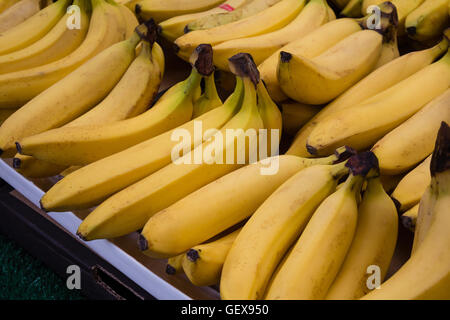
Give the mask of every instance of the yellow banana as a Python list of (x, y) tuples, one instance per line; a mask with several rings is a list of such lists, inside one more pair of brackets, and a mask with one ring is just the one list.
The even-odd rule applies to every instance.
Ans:
[(263, 299), (265, 288), (275, 268), (284, 254), (301, 233), (314, 211), (325, 198), (335, 190), (338, 180), (349, 171), (344, 162), (333, 166), (329, 165), (316, 165), (305, 169), (294, 175), (276, 189), (259, 207), (246, 223), (233, 245), (228, 255), (223, 268), (220, 291), (222, 299)]
[(172, 257), (168, 258), (168, 261), (166, 267), (166, 273), (170, 275), (173, 275), (181, 271), (183, 271), (183, 267), (182, 262), (183, 264), (183, 259), (186, 253), (182, 253), (182, 254)]
[(266, 84), (270, 95), (275, 101), (282, 101), (287, 99), (287, 96), (282, 92), (277, 79), (277, 66), (281, 50), (290, 52), (294, 54), (308, 58), (312, 58), (319, 55), (343, 39), (356, 32), (361, 30), (360, 25), (353, 19), (343, 18), (345, 19), (339, 19), (326, 23), (328, 21), (317, 21), (316, 29), (304, 37), (290, 43), (274, 53), (258, 66), (262, 78)]
[(117, 16), (120, 11), (116, 11), (114, 5), (107, 3), (103, 0), (92, 0), (92, 4), (93, 12), (90, 21), (88, 33), (85, 39), (77, 49), (67, 56), (59, 60), (44, 65), (21, 71), (0, 75), (0, 108), (9, 108), (21, 106), (58, 81), (104, 49), (117, 42), (122, 41), (125, 37), (126, 31), (125, 26), (119, 24)]
[(83, 167), (79, 166), (70, 166), (72, 167), (68, 167), (64, 169), (64, 170), (59, 173), (60, 176), (65, 177)]
[(370, 291), (367, 284), (368, 276), (368, 267), (375, 266), (379, 268), (380, 274), (380, 281), (383, 281), (386, 275), (392, 259), (396, 245), (398, 230), (398, 217), (396, 208), (393, 202), (385, 192), (379, 178), (369, 179), (361, 204), (358, 209), (358, 220), (355, 235), (341, 268), (329, 290), (325, 298), (329, 300), (347, 300), (358, 299)]
[(340, 15), (346, 17), (357, 18), (362, 16), (362, 8), (363, 0), (350, 0), (340, 13)]
[(448, 27), (449, 17), (448, 8), (449, 4), (448, 0), (427, 0), (406, 16), (405, 27), (409, 37), (420, 41), (429, 40), (440, 36), (445, 28)]
[(38, 12), (34, 15), (20, 24), (0, 34), (0, 54), (3, 55), (27, 47), (41, 38), (62, 18), (65, 12), (66, 8), (69, 4), (71, 0), (59, 0)]
[[(155, 48), (151, 49), (151, 45), (145, 41), (142, 44), (143, 48), (139, 55), (131, 64), (115, 87), (112, 90), (100, 103), (80, 117), (68, 123), (65, 127), (74, 127), (88, 125), (106, 124), (136, 116), (144, 111), (157, 93), (162, 77), (158, 64), (155, 58)], [(67, 166), (55, 164), (24, 155), (16, 155), (13, 162), (16, 169), (25, 176), (35, 178), (52, 176), (57, 174), (64, 170)]]
[(254, 60), (257, 65), (261, 64), (262, 62), (276, 51), (292, 41), (299, 39), (312, 32), (328, 20), (328, 6), (325, 0), (311, 0), (300, 12), (296, 18), (283, 28), (276, 31), (253, 37), (245, 38), (241, 38), (224, 42), (213, 47), (215, 65), (222, 70), (227, 70), (227, 58), (239, 52), (246, 52), (251, 54)]
[[(242, 81), (238, 80), (235, 91), (227, 100), (222, 107), (217, 108), (187, 123), (141, 143), (93, 163), (89, 164), (70, 176), (54, 185), (43, 197), (41, 203), (47, 210), (58, 211), (62, 208), (87, 208), (100, 203), (113, 194), (159, 170), (171, 162), (171, 152), (179, 144), (170, 137), (178, 132), (188, 132), (193, 139), (183, 146), (190, 150), (199, 145), (210, 136), (206, 132), (223, 126), (240, 109), (243, 92), (243, 86)], [(205, 134), (199, 137), (195, 134), (195, 130), (200, 123)]]
[(195, 101), (193, 109), (193, 114), (192, 118), (196, 118), (201, 115), (222, 105), (223, 104), (217, 92), (215, 81), (214, 72), (211, 75), (204, 78), (205, 82), (205, 88), (204, 92), (199, 99)]
[(124, 5), (120, 4), (119, 3), (118, 8), (122, 15), (123, 16), (127, 31), (126, 32), (126, 38), (130, 37), (133, 33), (135, 29), (139, 24), (137, 19), (134, 13), (127, 7)]
[(319, 112), (321, 108), (317, 106), (309, 105), (296, 102), (289, 101), (281, 104), (282, 108), (282, 112), (283, 132), (289, 136), (294, 136), (303, 125), (309, 121), (313, 116)]
[(333, 147), (347, 145), (359, 150), (372, 146), (376, 141), (409, 118), (429, 102), (447, 90), (450, 85), (450, 51), (443, 58), (390, 88), (378, 94), (351, 108), (338, 111), (329, 116), (315, 126), (307, 140), (307, 149), (312, 154), (319, 155), (330, 154)]
[[(5, 153), (1, 155), (7, 157), (15, 150), (14, 143), (20, 141), (25, 138), (65, 124), (87, 111), (104, 98), (117, 83), (125, 72), (135, 56), (135, 47), (140, 41), (140, 35), (136, 32), (132, 37), (110, 47), (82, 65), (67, 76), (29, 102), (10, 117), (0, 128), (0, 149)], [(138, 27), (147, 30), (146, 25), (142, 25)], [(85, 85), (90, 82), (90, 86)]]
[(369, 152), (354, 156), (346, 164), (350, 169), (350, 175), (343, 186), (320, 202), (316, 204), (315, 212), (311, 212), (311, 217), (283, 265), (273, 277), (267, 291), (265, 298), (269, 300), (288, 299), (323, 299), (340, 269), (351, 244), (356, 231), (358, 214), (357, 201), (364, 178), (376, 165), (376, 158)]
[(307, 157), (311, 156), (306, 148), (306, 143), (307, 139), (317, 124), (321, 123), (326, 117), (338, 111), (354, 106), (375, 95), (399, 83), (430, 64), (444, 52), (446, 52), (448, 46), (448, 42), (445, 38), (437, 45), (429, 49), (409, 53), (398, 58), (374, 71), (353, 86), (325, 107), (307, 123), (303, 126), (297, 134), (292, 144), (287, 152), (289, 154)]
[(15, 112), (18, 110), (16, 109), (4, 109), (0, 108), (0, 125), (10, 116)]
[(1, 0), (0, 3), (0, 12), (2, 12), (12, 6), (18, 2), (20, 1), (18, 0)]
[(450, 203), (450, 166), (448, 154), (450, 147), (450, 128), (444, 122), (439, 132), (435, 150), (432, 159), (431, 170), (432, 180), (431, 187), (436, 195), (436, 199), (432, 211), (432, 217), (428, 228), (419, 247), (412, 254), (410, 258), (395, 274), (382, 284), (378, 290), (374, 290), (361, 299), (368, 300), (388, 300), (392, 299), (399, 300), (450, 299), (450, 235), (448, 231), (450, 226), (450, 217), (449, 213)]
[(274, 31), (279, 29), (285, 26), (295, 18), (303, 7), (303, 1), (297, 0), (282, 0), (273, 6), (247, 18), (224, 25), (205, 30), (199, 30), (190, 32), (182, 36), (175, 41), (177, 48), (177, 54), (184, 59), (188, 57), (197, 45), (204, 42), (205, 40), (213, 46), (226, 41), (234, 39), (254, 36)]
[(226, 12), (218, 13), (211, 15), (199, 18), (185, 26), (184, 33), (187, 33), (192, 31), (209, 29), (241, 20), (254, 15), (272, 6), (281, 0), (247, 0), (241, 7), (236, 10)]
[(436, 203), (437, 197), (438, 195), (435, 189), (430, 185), (426, 189), (418, 205), (419, 206), (417, 214), (416, 224), (414, 232), (414, 239), (411, 254), (412, 256), (417, 249), (418, 249), (424, 240), (428, 231), (433, 220), (434, 207)]
[(393, 26), (383, 40), (383, 43), (381, 51), (380, 56), (373, 70), (375, 70), (388, 63), (394, 60), (400, 56), (398, 45), (397, 36), (397, 26)]
[(401, 221), (403, 226), (412, 232), (415, 232), (415, 229), (417, 221), (419, 206), (419, 204), (416, 204), (416, 205), (401, 215)]
[[(193, 94), (199, 86), (202, 75), (207, 75), (212, 72), (211, 57), (212, 53), (209, 45), (201, 45), (198, 50), (199, 59), (194, 58), (193, 63), (200, 64), (200, 69), (193, 68), (190, 76), (185, 80), (170, 88), (152, 108), (136, 117), (107, 124), (94, 124), (72, 127), (54, 129), (28, 138), (20, 141), (21, 153), (34, 156), (39, 159), (63, 165), (84, 165), (103, 158), (170, 130), (190, 120), (193, 112)], [(199, 63), (200, 59), (204, 64)]]
[(137, 2), (135, 10), (137, 14), (147, 20), (148, 19), (153, 18), (157, 23), (176, 16), (208, 10), (217, 6), (224, 2), (224, 0), (198, 0), (194, 1), (188, 0), (144, 0)]
[(450, 123), (450, 89), (447, 89), (444, 93), (430, 102), (422, 109), (402, 124), (387, 134), (371, 148), (379, 160), (381, 174), (395, 175), (407, 171), (428, 156), (432, 152), (437, 133), (442, 120)]
[(2, 33), (9, 29), (16, 26), (32, 16), (38, 12), (41, 8), (42, 0), (21, 0), (14, 4), (10, 7), (0, 13), (0, 33)]
[(66, 13), (52, 29), (41, 39), (27, 47), (20, 50), (16, 51), (0, 56), (0, 74), (22, 70), (49, 63), (60, 59), (74, 51), (83, 41), (87, 32), (89, 24), (89, 19), (87, 11), (89, 10), (89, 2), (86, 0), (78, 0), (73, 3), (80, 8), (80, 19), (79, 23), (80, 28), (69, 29), (67, 26), (67, 21), (70, 20), (73, 13), (72, 11)]
[(410, 208), (419, 202), (430, 182), (431, 178), (429, 170), (431, 158), (431, 155), (428, 158), (407, 174), (404, 177), (398, 184), (391, 196), (396, 202), (400, 212), (403, 212)]
[(187, 25), (197, 20), (202, 19), (209, 19), (219, 14), (226, 14), (229, 12), (234, 12), (247, 4), (251, 0), (229, 0), (216, 7), (209, 10), (191, 14), (180, 15), (166, 20), (161, 22), (159, 26), (161, 29), (161, 35), (170, 41), (174, 41), (185, 33), (185, 30), (189, 28)]
[[(184, 151), (180, 158), (172, 157), (173, 162), (145, 178), (114, 195), (99, 206), (83, 221), (78, 230), (78, 234), (85, 239), (108, 238), (134, 231), (144, 226), (146, 221), (156, 213), (210, 182), (240, 167), (253, 158), (256, 153), (257, 141), (257, 131), (264, 127), (256, 105), (256, 93), (254, 81), (258, 80), (256, 68), (248, 55), (243, 54), (231, 58), (229, 62), (236, 65), (235, 73), (239, 76), (244, 78), (244, 96), (241, 110), (218, 131), (216, 129), (213, 135), (192, 151), (175, 149), (176, 152)], [(226, 136), (227, 131), (228, 137), (224, 144), (222, 138)], [(232, 128), (234, 135), (229, 133)]]
[(183, 269), (187, 277), (194, 285), (201, 286), (211, 286), (219, 283), (224, 262), (231, 247), (241, 229), (239, 229), (214, 241), (213, 241), (198, 245), (190, 249), (183, 255), (182, 264)]

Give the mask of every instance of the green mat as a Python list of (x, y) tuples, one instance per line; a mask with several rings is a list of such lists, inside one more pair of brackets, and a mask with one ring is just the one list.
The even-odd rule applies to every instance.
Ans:
[(87, 299), (77, 290), (71, 290), (67, 289), (65, 279), (61, 278), (55, 273), (41, 262), (29, 254), (14, 242), (0, 234), (0, 300), (80, 300)]

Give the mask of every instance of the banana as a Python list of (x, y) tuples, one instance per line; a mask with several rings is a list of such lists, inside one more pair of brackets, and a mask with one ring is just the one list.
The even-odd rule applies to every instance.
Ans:
[(421, 198), (429, 184), (431, 180), (429, 169), (430, 166), (431, 156), (430, 156), (420, 164), (406, 175), (403, 178), (398, 184), (391, 196), (396, 201), (399, 211), (403, 212), (407, 210), (419, 202)]
[(15, 112), (18, 110), (16, 109), (1, 109), (0, 107), (0, 125), (10, 116)]
[(192, 118), (196, 118), (201, 115), (222, 105), (223, 104), (217, 92), (215, 83), (214, 72), (211, 75), (204, 78), (205, 82), (205, 88), (204, 92), (199, 99), (196, 100), (193, 107), (193, 114)]
[(227, 58), (239, 52), (246, 52), (251, 54), (254, 60), (257, 65), (261, 64), (262, 62), (276, 51), (292, 41), (302, 38), (316, 29), (321, 25), (328, 21), (328, 6), (325, 0), (311, 0), (300, 12), (296, 18), (283, 28), (276, 31), (253, 37), (243, 38), (227, 41), (217, 45), (213, 46), (215, 65), (220, 69), (227, 70)]
[(405, 28), (410, 38), (421, 41), (429, 40), (440, 36), (445, 28), (448, 27), (449, 20), (448, 7), (448, 0), (426, 0), (406, 17), (405, 24)]
[(317, 21), (317, 29), (304, 37), (290, 43), (274, 53), (258, 66), (262, 78), (266, 84), (270, 95), (275, 101), (284, 101), (288, 97), (282, 92), (277, 79), (277, 66), (281, 50), (287, 51), (297, 55), (309, 58), (319, 55), (343, 39), (356, 32), (361, 30), (360, 25), (353, 19), (344, 18), (331, 21), (326, 23), (328, 21)]
[(383, 186), (386, 193), (391, 194), (393, 191), (397, 186), (401, 180), (405, 175), (403, 174), (399, 174), (401, 175), (388, 176), (390, 175), (382, 175), (380, 176), (380, 180)]
[(265, 298), (269, 300), (288, 299), (323, 299), (337, 274), (351, 245), (352, 240), (356, 231), (358, 214), (357, 201), (364, 178), (376, 165), (376, 158), (369, 152), (351, 157), (347, 165), (350, 169), (350, 174), (344, 185), (321, 202), (317, 203), (315, 211), (310, 213), (311, 217), (292, 250), (280, 269), (273, 276), (268, 287)]
[(244, 226), (234, 243), (225, 261), (222, 273), (220, 291), (221, 299), (263, 299), (265, 288), (275, 268), (285, 253), (301, 233), (314, 211), (325, 198), (335, 190), (338, 180), (349, 171), (344, 162), (336, 165), (315, 165), (298, 172), (277, 188), (257, 209)]
[[(150, 217), (201, 187), (240, 167), (256, 158), (258, 130), (263, 128), (263, 122), (258, 112), (255, 86), (259, 79), (255, 65), (251, 62), (251, 57), (245, 54), (240, 54), (229, 59), (231, 63), (237, 67), (233, 72), (243, 79), (244, 85), (244, 95), (241, 110), (219, 130), (216, 129), (214, 134), (203, 143), (190, 152), (185, 153), (165, 167), (114, 195), (99, 206), (83, 221), (78, 230), (78, 234), (84, 239), (108, 238), (128, 233), (142, 228)], [(144, 228), (141, 238), (141, 249), (146, 250), (144, 245), (147, 234)], [(227, 136), (228, 132), (228, 137), (223, 144), (223, 137)], [(230, 130), (234, 131), (230, 135)]]
[(65, 177), (83, 167), (81, 166), (70, 166), (72, 167), (68, 167), (64, 169), (64, 170), (59, 173), (60, 176)]
[(14, 4), (10, 7), (0, 13), (0, 33), (2, 33), (9, 29), (16, 26), (32, 16), (38, 12), (41, 8), (42, 0), (21, 0)]
[[(10, 117), (0, 128), (0, 148), (3, 152), (2, 156), (7, 157), (14, 151), (14, 143), (25, 138), (65, 124), (74, 119), (88, 110), (103, 99), (119, 81), (135, 57), (135, 48), (141, 39), (141, 34), (146, 34), (147, 26), (143, 24), (132, 37), (110, 47), (82, 65), (67, 76), (29, 102)], [(86, 86), (88, 82), (93, 85)]]
[(346, 17), (357, 18), (362, 16), (362, 8), (363, 0), (350, 0), (340, 13), (341, 16)]
[[(194, 139), (182, 147), (191, 150), (199, 145), (210, 136), (206, 132), (223, 126), (240, 108), (243, 92), (243, 81), (238, 80), (235, 91), (227, 100), (222, 107), (217, 108), (187, 123), (141, 143), (88, 165), (53, 186), (43, 197), (41, 201), (42, 206), (48, 210), (59, 211), (63, 208), (86, 208), (99, 204), (113, 194), (139, 181), (167, 165), (171, 163), (171, 153), (178, 143), (170, 138), (178, 132), (186, 132)], [(195, 134), (195, 130), (200, 122), (205, 133), (199, 137)]]
[(0, 3), (0, 12), (2, 12), (12, 6), (18, 2), (20, 1), (18, 0), (1, 0)]
[(382, 47), (379, 59), (375, 65), (374, 70), (375, 70), (388, 63), (398, 58), (400, 54), (398, 46), (397, 27), (393, 26), (388, 33), (384, 38)]
[(224, 13), (219, 13), (199, 18), (185, 26), (184, 33), (187, 33), (192, 31), (209, 29), (241, 20), (254, 15), (272, 6), (281, 0), (247, 0), (241, 7), (236, 10), (229, 11)]
[(281, 104), (283, 128), (283, 132), (289, 136), (294, 136), (302, 126), (310, 120), (316, 114), (320, 111), (320, 107), (316, 106), (299, 103), (297, 102), (289, 101)]
[(349, 0), (331, 0), (331, 1), (338, 9), (342, 9), (351, 1)]
[(419, 206), (419, 204), (416, 204), (416, 205), (401, 215), (400, 219), (401, 219), (402, 224), (404, 227), (412, 232), (415, 232), (415, 229), (417, 221)]
[(189, 30), (189, 24), (199, 20), (209, 19), (218, 15), (227, 15), (227, 13), (235, 12), (248, 3), (253, 1), (247, 0), (229, 0), (216, 7), (212, 9), (196, 13), (190, 14), (180, 15), (166, 20), (159, 23), (160, 30), (163, 37), (172, 42), (185, 33), (185, 31)]
[(172, 257), (169, 258), (166, 267), (166, 273), (170, 275), (173, 275), (181, 271), (183, 271), (183, 267), (182, 262), (183, 264), (183, 259), (186, 253), (182, 253), (182, 254)]
[(125, 26), (119, 24), (118, 15), (120, 11), (116, 11), (114, 6), (102, 0), (92, 0), (92, 4), (93, 12), (90, 21), (89, 29), (85, 39), (77, 49), (67, 56), (59, 60), (38, 67), (11, 73), (0, 75), (0, 108), (12, 108), (21, 106), (58, 81), (104, 49), (117, 42), (124, 40), (126, 32)]
[(239, 229), (214, 241), (213, 241), (198, 245), (190, 249), (183, 255), (182, 264), (183, 269), (187, 277), (194, 285), (201, 286), (211, 286), (219, 283), (224, 262), (231, 247), (241, 229)]
[(144, 0), (137, 2), (135, 12), (146, 20), (152, 18), (158, 23), (165, 20), (176, 16), (208, 10), (217, 6), (224, 2), (224, 0), (198, 0), (194, 1), (188, 0)]
[(0, 56), (0, 74), (18, 71), (49, 63), (60, 59), (74, 51), (83, 41), (88, 30), (89, 22), (88, 12), (87, 14), (89, 4), (87, 0), (77, 0), (73, 3), (80, 8), (80, 29), (68, 29), (67, 22), (73, 14), (71, 11), (65, 14), (52, 29), (41, 39), (35, 42), (29, 46), (20, 50)]
[(128, 38), (132, 35), (135, 29), (139, 24), (137, 19), (134, 13), (127, 7), (124, 5), (120, 4), (119, 3), (118, 8), (122, 15), (123, 16), (127, 31), (125, 37)]
[[(450, 89), (447, 89), (443, 94), (436, 98), (414, 115), (402, 124), (387, 134), (371, 148), (379, 160), (381, 174), (395, 175), (407, 171), (432, 153), (436, 136), (442, 120), (450, 123)], [(421, 131), (416, 129), (421, 127)]]
[(202, 44), (193, 55), (193, 63), (196, 67), (192, 69), (191, 75), (185, 80), (170, 88), (152, 108), (136, 117), (107, 124), (94, 124), (72, 127), (55, 129), (21, 140), (20, 145), (21, 153), (34, 156), (39, 159), (63, 165), (84, 165), (103, 158), (156, 136), (187, 122), (192, 118), (193, 108), (193, 94), (200, 85), (202, 75), (208, 75), (213, 71), (211, 46)]
[(285, 26), (293, 20), (299, 13), (303, 7), (304, 1), (298, 0), (282, 0), (271, 7), (247, 18), (224, 25), (205, 30), (199, 30), (190, 32), (182, 36), (175, 41), (177, 48), (177, 53), (181, 58), (186, 59), (197, 45), (207, 40), (213, 46), (226, 41), (239, 38), (249, 37), (271, 32), (279, 29)]
[(369, 292), (367, 284), (369, 266), (377, 266), (380, 271), (380, 281), (384, 280), (392, 259), (396, 245), (398, 230), (398, 219), (396, 207), (393, 202), (385, 192), (379, 178), (372, 178), (367, 182), (367, 186), (361, 203), (358, 209), (358, 220), (355, 235), (341, 268), (324, 299), (333, 300), (347, 300), (358, 299)]
[(26, 47), (37, 41), (47, 33), (63, 16), (67, 7), (71, 1), (69, 0), (60, 0), (43, 9), (20, 24), (0, 34), (0, 54), (3, 55)]
[(432, 211), (432, 217), (427, 230), (419, 247), (412, 254), (410, 258), (395, 274), (382, 284), (378, 290), (374, 290), (361, 299), (366, 300), (410, 300), (414, 299), (421, 300), (431, 299), (440, 300), (450, 300), (450, 274), (449, 270), (450, 262), (450, 236), (448, 232), (450, 225), (450, 217), (449, 213), (450, 203), (450, 160), (448, 156), (450, 148), (450, 129), (447, 124), (443, 123), (439, 132), (435, 151), (432, 157), (431, 166), (432, 181), (431, 186), (436, 197)]
[[(143, 48), (138, 56), (131, 64), (115, 87), (112, 90), (100, 103), (80, 117), (68, 123), (65, 127), (74, 127), (88, 125), (106, 124), (136, 116), (144, 111), (155, 96), (159, 87), (162, 77), (158, 64), (155, 58), (155, 50), (151, 48), (151, 44), (144, 40), (142, 46)], [(52, 176), (57, 174), (66, 169), (66, 166), (51, 163), (28, 156), (20, 155), (16, 155), (14, 161), (14, 167), (25, 176), (35, 178)]]
[[(426, 0), (393, 0), (389, 2), (391, 2), (397, 9), (399, 25), (399, 35), (403, 35), (404, 33), (405, 20), (409, 14), (422, 4)], [(369, 13), (368, 10), (369, 6), (374, 5), (378, 6), (382, 6), (383, 0), (364, 0), (362, 7), (362, 14), (365, 15)]]
[(439, 44), (429, 49), (409, 53), (398, 58), (374, 71), (353, 86), (325, 107), (307, 123), (300, 129), (295, 138), (287, 153), (304, 157), (311, 157), (306, 148), (306, 141), (313, 129), (328, 116), (336, 112), (353, 106), (393, 86), (429, 65), (443, 53), (448, 49), (448, 42), (445, 38)]
[(330, 154), (333, 147), (343, 145), (347, 145), (358, 150), (370, 147), (383, 136), (413, 115), (429, 102), (447, 90), (450, 85), (450, 51), (444, 57), (390, 88), (349, 109), (340, 110), (327, 117), (315, 126), (307, 140), (307, 148), (310, 153), (316, 155)]
[[(329, 164), (346, 158), (352, 151), (342, 148), (337, 151), (336, 155), (321, 159), (314, 159), (308, 160), (296, 157), (284, 156), (274, 157), (267, 161), (261, 161), (241, 168), (222, 177), (190, 194), (151, 218), (148, 223), (147, 229), (152, 230), (150, 241), (155, 242), (160, 239), (160, 244), (153, 249), (169, 254), (175, 252), (179, 253), (187, 250), (193, 246), (206, 241), (250, 216), (273, 191), (291, 176), (304, 168), (319, 164)], [(277, 172), (265, 172), (277, 163)], [(206, 196), (216, 200), (207, 202), (201, 200)], [(176, 234), (184, 234), (183, 238), (172, 238)], [(239, 197), (245, 191), (246, 197)]]

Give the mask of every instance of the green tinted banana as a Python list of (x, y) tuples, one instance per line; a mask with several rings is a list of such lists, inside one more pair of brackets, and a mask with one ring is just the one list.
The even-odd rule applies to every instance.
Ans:
[(369, 292), (367, 284), (367, 280), (369, 276), (368, 267), (375, 266), (379, 268), (380, 272), (380, 281), (383, 281), (386, 275), (392, 259), (396, 245), (398, 230), (398, 217), (396, 208), (392, 200), (385, 192), (379, 178), (372, 178), (367, 182), (367, 186), (361, 203), (358, 209), (358, 220), (355, 235), (341, 268), (329, 290), (325, 298), (329, 300), (349, 300), (358, 299)]
[(338, 181), (348, 170), (344, 163), (333, 165), (315, 165), (300, 171), (278, 187), (259, 207), (246, 223), (234, 243), (226, 259), (222, 273), (220, 291), (222, 299), (260, 299), (264, 297), (265, 288), (274, 270), (284, 254), (295, 241), (304, 229), (314, 211), (324, 199), (334, 191)]
[(449, 17), (448, 8), (449, 4), (448, 0), (427, 0), (406, 16), (405, 25), (406, 31), (411, 38), (421, 41), (432, 39), (440, 36), (445, 28), (448, 27)]
[(401, 173), (407, 171), (428, 156), (433, 151), (435, 139), (442, 120), (450, 123), (450, 89), (447, 89), (444, 93), (436, 98), (414, 115), (402, 124), (387, 134), (371, 148), (379, 160), (381, 173), (392, 175)]
[(448, 42), (445, 38), (437, 45), (429, 49), (409, 53), (398, 58), (374, 71), (353, 86), (325, 107), (315, 116), (303, 126), (297, 134), (292, 144), (287, 152), (289, 154), (307, 157), (311, 156), (306, 147), (306, 143), (307, 139), (317, 124), (321, 123), (326, 117), (336, 112), (356, 105), (406, 79), (430, 64), (443, 53), (448, 49)]
[(211, 286), (219, 283), (224, 262), (231, 247), (241, 229), (239, 229), (214, 241), (213, 241), (198, 245), (190, 249), (183, 255), (182, 264), (183, 269), (187, 277), (194, 285), (201, 286)]
[(42, 0), (21, 0), (14, 4), (10, 7), (0, 13), (0, 33), (4, 32), (9, 29), (18, 25), (38, 12), (41, 8)]
[(359, 150), (371, 147), (376, 141), (409, 118), (429, 102), (446, 91), (450, 85), (450, 51), (444, 57), (390, 88), (349, 109), (340, 110), (327, 117), (315, 126), (307, 140), (307, 149), (312, 154), (319, 155), (330, 154), (335, 146), (347, 145)]
[(90, 21), (89, 29), (85, 39), (79, 47), (67, 56), (59, 60), (33, 68), (16, 72), (0, 75), (0, 108), (11, 108), (21, 106), (58, 81), (104, 49), (115, 43), (125, 39), (126, 30), (125, 26), (119, 24), (117, 16), (119, 12), (115, 10), (114, 6), (102, 0), (92, 0), (92, 6), (93, 10)]

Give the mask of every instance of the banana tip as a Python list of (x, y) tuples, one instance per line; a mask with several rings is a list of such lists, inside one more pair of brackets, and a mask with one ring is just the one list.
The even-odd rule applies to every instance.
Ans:
[(86, 241), (87, 241), (87, 238), (79, 231), (78, 230), (76, 234), (81, 240)]
[(199, 257), (199, 252), (197, 250), (193, 249), (189, 249), (186, 254), (187, 257), (190, 261), (195, 262), (199, 259), (200, 255)]
[(138, 246), (141, 251), (144, 251), (148, 249), (148, 242), (146, 238), (141, 234), (140, 234), (138, 238)]
[(413, 231), (415, 227), (415, 225), (413, 221), (410, 217), (405, 216), (401, 216), (401, 221), (403, 226), (407, 229)]
[(440, 128), (438, 132), (434, 150), (432, 155), (430, 167), (431, 175), (434, 176), (438, 173), (443, 172), (450, 169), (450, 127), (446, 122), (442, 121)]
[(312, 155), (317, 155), (317, 149), (314, 147), (308, 144), (306, 144), (306, 148), (308, 152)]
[(21, 164), (21, 159), (17, 158), (13, 158), (13, 168), (18, 169), (20, 168)]
[(280, 59), (282, 63), (288, 63), (292, 58), (292, 54), (289, 53), (284, 51), (281, 51), (280, 54)]
[(176, 270), (172, 265), (168, 264), (166, 266), (165, 272), (170, 275), (174, 275), (176, 274)]
[(413, 36), (414, 35), (416, 34), (416, 29), (417, 31), (416, 27), (412, 26), (411, 27), (407, 27), (406, 30), (408, 34)]
[(19, 142), (15, 142), (15, 145), (18, 153), (21, 154), (22, 154), (22, 148)]
[(48, 211), (45, 207), (42, 202), (42, 199), (40, 199), (39, 202), (40, 209), (46, 212), (48, 212)]

